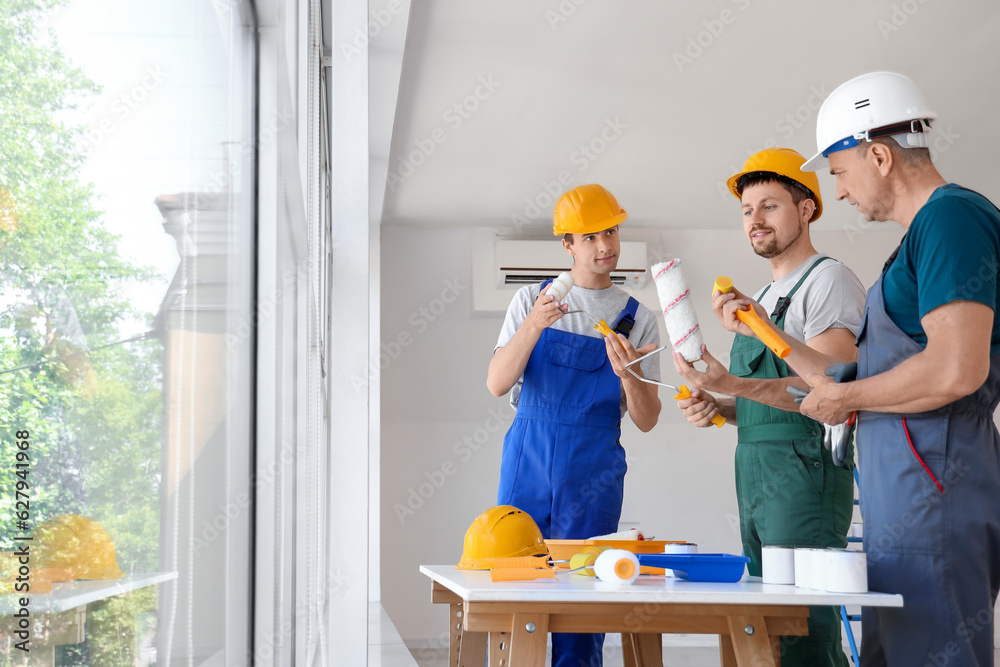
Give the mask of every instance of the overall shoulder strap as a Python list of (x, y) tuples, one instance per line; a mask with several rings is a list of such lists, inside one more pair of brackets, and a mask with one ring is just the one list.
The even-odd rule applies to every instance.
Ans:
[(797, 291), (815, 268), (821, 263), (832, 258), (826, 256), (822, 256), (815, 261), (785, 296), (779, 298), (771, 315), (771, 320), (777, 324), (783, 319), (789, 305), (792, 297)]
[(639, 303), (635, 298), (630, 296), (626, 305), (618, 315), (612, 328), (615, 332), (620, 333), (627, 338), (634, 326), (635, 322), (635, 316)]

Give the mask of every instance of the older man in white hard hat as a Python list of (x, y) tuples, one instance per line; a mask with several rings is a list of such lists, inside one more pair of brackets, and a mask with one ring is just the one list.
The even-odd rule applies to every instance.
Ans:
[(862, 664), (908, 667), (926, 665), (988, 666), (993, 664), (993, 611), (1000, 583), (1000, 439), (992, 417), (1000, 399), (1000, 211), (984, 196), (946, 181), (933, 166), (927, 145), (928, 126), (936, 116), (913, 81), (897, 73), (876, 72), (854, 78), (837, 88), (822, 105), (817, 120), (818, 152), (802, 169), (828, 168), (837, 180), (837, 198), (848, 201), (870, 220), (894, 220), (906, 230), (868, 295), (859, 343), (857, 381), (836, 384), (821, 372), (829, 360), (794, 342), (787, 360), (813, 387), (801, 404), (801, 412), (829, 424), (841, 423), (857, 411), (860, 488), (870, 589), (904, 595), (902, 609), (863, 609)]

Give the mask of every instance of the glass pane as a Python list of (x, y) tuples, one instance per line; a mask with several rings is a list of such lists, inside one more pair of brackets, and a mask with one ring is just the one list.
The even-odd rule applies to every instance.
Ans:
[(254, 47), (248, 9), (236, 1), (0, 0), (0, 664), (121, 665), (243, 663), (248, 642), (252, 349), (250, 306), (252, 296)]

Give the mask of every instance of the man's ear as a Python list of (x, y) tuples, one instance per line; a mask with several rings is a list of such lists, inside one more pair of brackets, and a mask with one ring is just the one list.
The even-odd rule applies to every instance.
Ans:
[(891, 149), (885, 144), (875, 142), (869, 146), (868, 157), (872, 164), (883, 176), (888, 174), (892, 167), (894, 156)]
[(563, 247), (566, 252), (575, 258), (575, 255), (573, 251), (573, 246), (563, 238), (561, 241)]
[(810, 197), (805, 197), (800, 204), (800, 211), (801, 217), (804, 222), (808, 223), (816, 209), (816, 202)]

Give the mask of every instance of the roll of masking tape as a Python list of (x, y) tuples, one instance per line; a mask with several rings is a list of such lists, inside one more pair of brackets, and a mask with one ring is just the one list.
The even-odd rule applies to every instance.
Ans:
[(796, 583), (794, 548), (781, 546), (763, 546), (762, 551), (762, 581), (766, 584), (779, 584), (790, 585)]
[(602, 581), (620, 585), (632, 584), (639, 575), (640, 568), (638, 559), (634, 553), (620, 549), (608, 549), (599, 555), (594, 564), (594, 571), (597, 577)]
[(811, 548), (794, 548), (794, 582), (797, 587), (816, 589), (822, 589), (823, 584), (820, 560), (824, 550)]
[(821, 555), (821, 568), (823, 580), (822, 588), (828, 592), (847, 593), (863, 593), (868, 591), (866, 552), (846, 549), (827, 549)]
[(573, 278), (569, 272), (562, 272), (551, 283), (546, 293), (556, 296), (556, 302), (562, 302), (574, 284)]
[[(664, 554), (694, 554), (698, 553), (698, 545), (694, 543), (667, 543), (664, 547)], [(674, 576), (672, 569), (665, 569), (665, 576), (670, 577)]]

